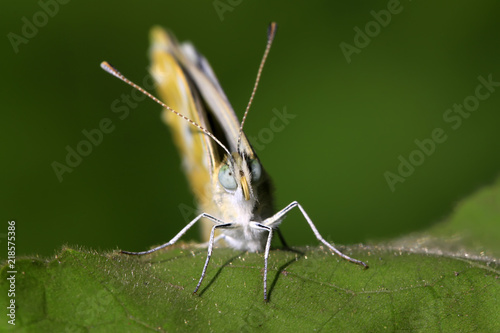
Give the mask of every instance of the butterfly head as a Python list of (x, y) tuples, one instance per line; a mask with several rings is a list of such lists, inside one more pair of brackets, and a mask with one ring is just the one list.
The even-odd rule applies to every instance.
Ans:
[(221, 190), (239, 202), (247, 201), (250, 205), (256, 201), (256, 190), (254, 185), (258, 183), (262, 176), (262, 168), (260, 162), (255, 158), (250, 158), (242, 154), (234, 153), (226, 157), (219, 167), (217, 181), (220, 186)]

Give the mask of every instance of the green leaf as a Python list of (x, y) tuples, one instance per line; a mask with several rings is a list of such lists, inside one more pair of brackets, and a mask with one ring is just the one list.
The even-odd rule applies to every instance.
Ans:
[[(65, 332), (190, 331), (266, 331), (281, 332), (302, 331), (377, 332), (382, 331), (421, 332), (500, 332), (500, 271), (498, 257), (500, 187), (498, 183), (482, 190), (460, 204), (450, 218), (425, 233), (412, 235), (386, 243), (342, 248), (345, 253), (370, 264), (367, 270), (334, 256), (325, 248), (298, 248), (294, 251), (272, 250), (270, 257), (269, 280), (270, 302), (263, 302), (263, 254), (239, 252), (228, 249), (216, 249), (201, 288), (197, 295), (192, 294), (200, 275), (207, 253), (192, 244), (182, 244), (149, 256), (131, 257), (115, 253), (100, 253), (79, 248), (65, 248), (53, 259), (24, 258), (17, 261), (15, 278), (16, 326), (9, 325), (4, 317), (0, 323), (0, 330), (21, 329), (37, 332)], [(3, 310), (8, 304), (8, 266), (1, 269), (0, 290)]]
[(390, 242), (391, 246), (399, 247), (412, 252), (429, 252), (451, 256), (467, 257), (478, 255), (487, 261), (488, 256), (491, 260), (500, 258), (500, 178), (498, 178), (494, 185), (482, 189), (473, 195), (459, 203), (453, 213), (443, 222), (436, 225), (425, 232), (412, 234)]

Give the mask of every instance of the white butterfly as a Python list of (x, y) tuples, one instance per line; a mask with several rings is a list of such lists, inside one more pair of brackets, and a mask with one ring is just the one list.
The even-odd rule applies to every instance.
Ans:
[[(207, 60), (189, 43), (178, 44), (173, 36), (158, 28), (152, 29), (151, 71), (157, 83), (159, 91), (166, 103), (162, 102), (126, 78), (105, 61), (100, 65), (103, 69), (140, 91), (164, 107), (165, 111), (165, 119), (174, 132), (174, 138), (183, 158), (185, 170), (202, 212), (184, 227), (178, 234), (167, 243), (147, 251), (139, 252), (120, 251), (125, 254), (138, 255), (148, 254), (169, 246), (176, 242), (196, 223), (202, 218), (210, 221), (207, 258), (200, 278), (194, 292), (198, 291), (206, 272), (215, 243), (223, 241), (232, 248), (251, 252), (264, 252), (264, 300), (267, 300), (267, 283), (268, 261), (272, 237), (277, 233), (285, 247), (287, 247), (278, 227), (288, 212), (295, 207), (299, 208), (318, 240), (342, 258), (363, 266), (368, 267), (364, 262), (352, 258), (342, 253), (323, 238), (301, 205), (295, 201), (279, 211), (275, 213), (271, 191), (271, 181), (243, 131), (243, 126), (256, 91), (263, 67), (276, 32), (276, 24), (272, 23), (269, 28), (267, 46), (259, 68), (256, 81), (246, 110), (240, 123)], [(221, 232), (216, 237), (216, 230)]]

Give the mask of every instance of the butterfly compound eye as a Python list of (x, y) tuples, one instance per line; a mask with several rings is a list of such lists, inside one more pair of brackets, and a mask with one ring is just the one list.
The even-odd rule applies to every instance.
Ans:
[(237, 188), (237, 184), (232, 171), (229, 167), (228, 165), (224, 165), (220, 168), (218, 176), (220, 184), (226, 189), (229, 190), (234, 190)]
[(261, 178), (262, 170), (261, 166), (258, 160), (255, 159), (250, 162), (250, 166), (252, 177), (252, 181), (257, 181)]

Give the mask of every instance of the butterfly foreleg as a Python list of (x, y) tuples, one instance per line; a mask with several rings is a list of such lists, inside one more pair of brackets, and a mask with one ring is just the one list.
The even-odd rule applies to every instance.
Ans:
[(298, 207), (304, 217), (308, 223), (316, 238), (331, 250), (338, 255), (343, 258), (349, 261), (363, 266), (366, 268), (369, 268), (367, 264), (359, 260), (350, 257), (344, 254), (337, 249), (323, 238), (310, 218), (306, 212), (300, 204), (296, 201), (294, 201), (281, 210), (271, 217), (268, 218), (261, 223), (264, 225), (272, 228), (277, 227), (282, 220), (291, 209)]
[[(225, 239), (226, 237), (226, 235), (222, 234), (217, 236), (214, 239), (214, 245), (218, 244), (218, 243), (221, 239)], [(209, 241), (202, 243), (194, 245), (198, 248), (207, 248), (210, 242)]]
[(210, 238), (208, 244), (207, 256), (202, 272), (201, 276), (197, 285), (193, 293), (196, 293), (201, 285), (202, 282), (205, 276), (206, 270), (208, 266), (212, 253), (214, 241), (215, 237), (214, 238), (215, 230), (218, 229), (230, 229), (235, 227), (235, 223), (223, 223), (221, 224), (217, 224), (213, 226), (211, 231)]
[(251, 222), (250, 227), (255, 229), (268, 231), (268, 235), (265, 250), (264, 259), (265, 257), (264, 274), (263, 282), (264, 294), (264, 301), (267, 301), (267, 284), (268, 262), (269, 254), (273, 233), (273, 228), (269, 226), (266, 226), (260, 223), (255, 222)]
[(149, 254), (174, 244), (176, 242), (199, 220), (202, 218), (207, 218), (213, 221), (216, 225), (220, 225), (224, 224), (224, 222), (206, 213), (202, 213), (199, 215), (185, 226), (177, 235), (168, 242), (157, 247), (146, 251), (138, 252), (120, 251), (121, 253), (131, 255), (140, 255)]

